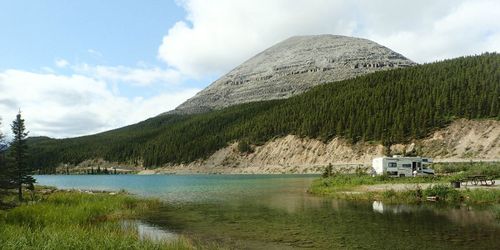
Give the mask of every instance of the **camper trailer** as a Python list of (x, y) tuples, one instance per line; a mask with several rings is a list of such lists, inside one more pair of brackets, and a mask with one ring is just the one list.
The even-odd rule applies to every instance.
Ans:
[(396, 155), (392, 157), (382, 157), (374, 158), (372, 162), (372, 170), (374, 174), (378, 175), (382, 175), (387, 174), (388, 176), (399, 177), (411, 176), (430, 175), (434, 175), (434, 171), (428, 167), (432, 163), (432, 159), (428, 158), (418, 157), (405, 157)]

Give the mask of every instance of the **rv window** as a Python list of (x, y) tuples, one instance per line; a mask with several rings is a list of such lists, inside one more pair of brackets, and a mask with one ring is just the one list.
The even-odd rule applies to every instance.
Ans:
[(396, 168), (397, 167), (397, 163), (395, 162), (389, 162), (388, 165), (389, 168)]
[(402, 164), (402, 167), (405, 168), (410, 168), (413, 166), (410, 164)]

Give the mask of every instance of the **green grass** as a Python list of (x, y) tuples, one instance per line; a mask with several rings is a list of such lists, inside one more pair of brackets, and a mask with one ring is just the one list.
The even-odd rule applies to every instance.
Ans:
[[(437, 184), (424, 189), (419, 188), (409, 189), (402, 191), (396, 191), (393, 189), (389, 189), (381, 191), (353, 191), (328, 189), (328, 192), (316, 193), (313, 191), (309, 191), (315, 194), (320, 194), (339, 199), (352, 200), (382, 201), (388, 204), (415, 204), (425, 202), (427, 197), (434, 196), (439, 197), (438, 203), (458, 204), (463, 203), (473, 205), (493, 205), (495, 204), (500, 205), (500, 190), (496, 189), (487, 190), (481, 189), (474, 189), (458, 190), (444, 184)], [(497, 217), (500, 219), (500, 209)]]
[[(334, 174), (330, 177), (317, 179), (313, 182), (308, 191), (313, 194), (324, 195), (341, 199), (354, 200), (374, 200), (383, 201), (387, 203), (419, 203), (425, 201), (428, 196), (435, 196), (439, 197), (439, 202), (446, 203), (491, 204), (500, 204), (500, 189), (471, 189), (459, 190), (455, 189), (450, 186), (450, 181), (463, 178), (472, 175), (484, 175), (492, 177), (498, 177), (500, 167), (499, 163), (481, 163), (471, 164), (467, 163), (466, 168), (461, 164), (445, 164), (438, 166), (438, 173), (447, 173), (442, 175), (408, 178), (396, 178), (385, 176), (377, 176), (373, 177), (366, 174)], [(398, 191), (391, 189), (380, 191), (365, 191), (359, 188), (364, 185), (391, 184), (418, 184), (420, 183), (432, 183), (435, 184), (425, 189), (420, 188), (420, 187)]]
[(89, 194), (73, 192), (57, 192), (52, 194), (39, 196), (39, 201), (31, 204), (23, 204), (9, 210), (0, 210), (0, 245), (2, 249), (189, 249), (194, 248), (188, 240), (182, 238), (173, 242), (155, 242), (147, 240), (140, 240), (136, 228), (124, 228), (121, 224), (122, 220), (136, 218), (159, 206), (159, 202), (155, 200), (141, 200), (125, 194), (110, 195), (105, 193), (97, 194)]
[(461, 173), (465, 175), (484, 175), (496, 178), (500, 178), (500, 162), (472, 162), (468, 163), (434, 163), (431, 167), (435, 170), (436, 174), (452, 174)]
[(438, 176), (424, 176), (412, 178), (396, 178), (385, 176), (377, 176), (373, 177), (369, 175), (365, 174), (335, 174), (332, 176), (327, 178), (323, 178), (315, 180), (311, 186), (309, 190), (311, 193), (320, 194), (328, 194), (333, 192), (340, 191), (350, 190), (355, 187), (365, 185), (387, 184), (408, 183), (442, 183), (447, 181), (447, 178), (442, 177)]
[(500, 206), (500, 190), (498, 189), (494, 190), (476, 189), (468, 189), (464, 191), (462, 191), (462, 194), (465, 198), (465, 200), (471, 202), (469, 203), (484, 204), (499, 204)]

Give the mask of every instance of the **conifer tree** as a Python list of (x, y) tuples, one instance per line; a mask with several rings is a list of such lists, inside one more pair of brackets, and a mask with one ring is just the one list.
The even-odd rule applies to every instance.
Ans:
[[(0, 133), (0, 199), (7, 189), (9, 189), (13, 188), (13, 184), (12, 175), (10, 170), (8, 167), (8, 163), (6, 155), (6, 152), (8, 145), (2, 132), (1, 130)], [(1, 124), (1, 119), (0, 121), (0, 126)], [(0, 201), (1, 203), (1, 198)]]
[(112, 162), (139, 162), (146, 168), (175, 163), (179, 164), (205, 158), (236, 141), (244, 140), (250, 145), (260, 145), (272, 139), (289, 135), (321, 139), (325, 142), (336, 137), (358, 141), (381, 143), (386, 146), (396, 143), (404, 143), (427, 136), (431, 132), (448, 124), (458, 118), (479, 118), (500, 119), (500, 69), (500, 54), (485, 54), (481, 56), (465, 57), (401, 69), (382, 71), (339, 82), (317, 86), (307, 92), (288, 99), (246, 103), (204, 113), (188, 115), (173, 114), (155, 117), (131, 126), (94, 135), (69, 139), (40, 138), (30, 141), (30, 162), (33, 167), (55, 168), (58, 164), (67, 162), (77, 164), (88, 159), (102, 159)]
[(23, 199), (22, 189), (23, 185), (32, 186), (35, 181), (31, 175), (32, 171), (28, 165), (27, 158), (27, 147), (26, 138), (29, 133), (25, 131), (25, 127), (24, 120), (21, 116), (20, 110), (15, 119), (12, 123), (11, 127), (14, 137), (11, 145), (10, 152), (12, 156), (13, 160), (13, 176), (14, 182), (18, 191), (18, 195), (19, 201), (22, 201)]

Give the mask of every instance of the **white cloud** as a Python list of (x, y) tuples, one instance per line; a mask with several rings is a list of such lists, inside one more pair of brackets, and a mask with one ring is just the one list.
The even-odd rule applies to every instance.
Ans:
[(500, 51), (500, 19), (497, 17), (500, 6), (500, 1), (466, 1), (456, 7), (446, 15), (438, 18), (424, 30), (420, 31), (409, 31), (396, 33), (384, 37), (377, 35), (373, 36), (382, 43), (389, 44), (396, 50), (400, 50), (409, 57), (420, 62), (425, 62), (438, 60), (465, 55), (478, 54), (484, 52)]
[[(0, 115), (3, 119), (3, 131), (8, 133), (9, 123), (21, 107), (32, 135), (45, 135), (59, 137), (75, 136), (98, 132), (131, 124), (172, 109), (196, 93), (198, 89), (182, 89), (180, 84), (191, 78), (206, 79), (225, 73), (264, 49), (291, 36), (328, 33), (368, 38), (388, 47), (418, 62), (427, 62), (440, 59), (491, 51), (500, 51), (500, 23), (497, 12), (500, 8), (500, 1), (490, 0), (424, 0), (420, 1), (380, 0), (272, 0), (179, 0), (179, 4), (187, 11), (186, 18), (173, 25), (164, 37), (157, 56), (168, 64), (166, 68), (141, 64), (136, 67), (77, 64), (72, 64), (64, 59), (59, 58), (54, 61), (56, 68), (72, 72), (72, 75), (61, 75), (49, 67), (44, 67), (40, 73), (13, 69), (0, 71)], [(145, 98), (138, 93), (134, 96), (120, 95), (122, 83), (126, 83), (129, 92), (146, 87), (156, 91), (162, 86), (157, 95)], [(102, 53), (89, 48), (88, 53), (96, 58), (103, 58)], [(174, 87), (179, 90), (163, 92)]]
[(183, 74), (193, 77), (200, 77), (225, 73), (260, 51), (282, 40), (294, 35), (320, 34), (325, 33), (347, 35), (368, 38), (397, 51), (418, 62), (429, 62), (439, 59), (479, 53), (487, 51), (500, 51), (500, 23), (497, 12), (500, 8), (500, 2), (493, 0), (443, 0), (401, 1), (397, 0), (385, 1), (361, 0), (297, 0), (293, 1), (283, 0), (270, 1), (266, 0), (185, 0), (180, 2), (187, 12), (186, 19), (176, 23), (164, 38), (158, 53), (159, 57)]
[(182, 77), (179, 71), (172, 69), (164, 69), (157, 67), (147, 67), (135, 68), (123, 66), (107, 66), (101, 65), (93, 66), (85, 64), (74, 65), (73, 69), (77, 72), (82, 74), (91, 76), (91, 77), (107, 81), (120, 82), (124, 82), (139, 86), (144, 86), (156, 83), (169, 84), (176, 84), (180, 82)]
[(159, 94), (150, 98), (129, 98), (115, 94), (104, 81), (80, 75), (65, 76), (47, 73), (36, 73), (18, 70), (7, 70), (0, 73), (0, 111), (3, 121), (3, 130), (7, 135), (10, 121), (14, 119), (15, 115), (20, 107), (26, 120), (27, 128), (32, 136), (44, 135), (58, 138), (83, 135), (107, 130), (138, 122), (172, 109), (196, 93), (199, 89), (187, 89)]
[(100, 52), (96, 50), (92, 49), (88, 49), (87, 52), (91, 55), (95, 57), (99, 58), (103, 57), (103, 54)]
[(55, 61), (55, 65), (60, 68), (64, 68), (69, 65), (69, 62), (64, 59), (56, 59)]

